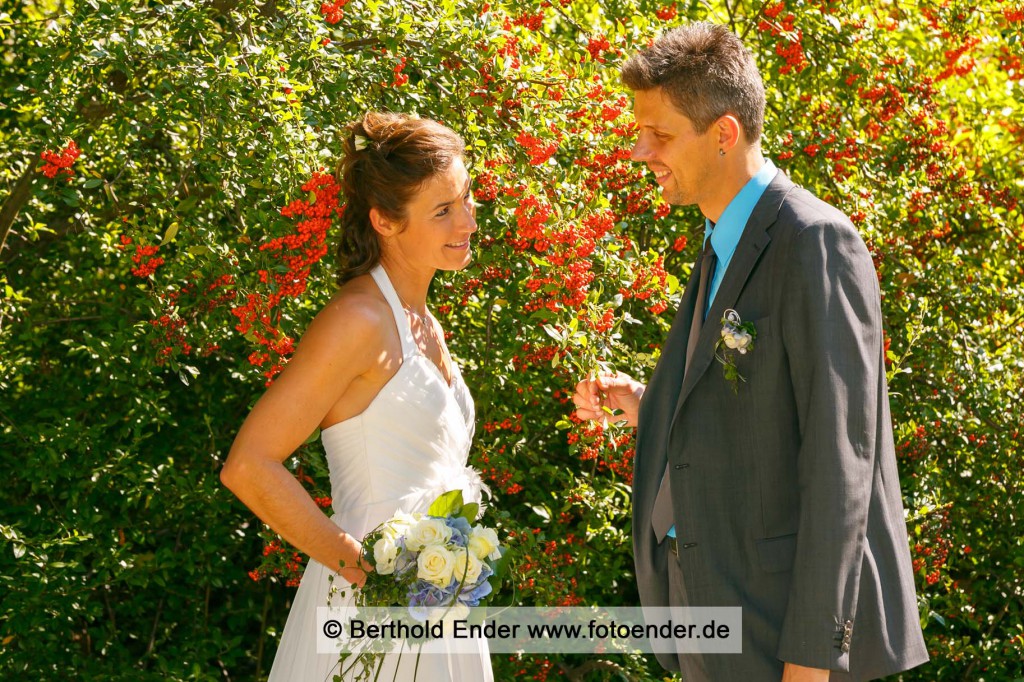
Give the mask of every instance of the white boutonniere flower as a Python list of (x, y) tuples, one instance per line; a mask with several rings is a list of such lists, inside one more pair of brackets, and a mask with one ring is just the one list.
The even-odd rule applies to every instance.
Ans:
[(738, 372), (734, 360), (734, 353), (744, 355), (753, 349), (756, 336), (756, 329), (752, 322), (743, 322), (739, 314), (733, 308), (725, 311), (721, 321), (722, 325), (721, 339), (717, 342), (715, 352), (716, 358), (723, 365), (725, 378), (733, 384), (734, 391), (738, 391), (738, 382), (746, 379)]

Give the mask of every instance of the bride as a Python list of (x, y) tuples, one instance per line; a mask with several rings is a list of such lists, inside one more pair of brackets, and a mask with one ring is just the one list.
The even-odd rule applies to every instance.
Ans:
[[(397, 114), (371, 112), (350, 126), (340, 173), (346, 203), (341, 226), (339, 290), (309, 326), (286, 368), (253, 408), (237, 435), (221, 474), (222, 482), (278, 534), (311, 557), (294, 600), (270, 675), (270, 682), (328, 682), (341, 672), (337, 654), (317, 654), (316, 609), (324, 605), (339, 606), (340, 588), (362, 585), (371, 566), (360, 559), (360, 538), (399, 511), (423, 512), (440, 493), (461, 487), (467, 502), (480, 500), (481, 481), (466, 464), (473, 433), (474, 406), (457, 366), (451, 361), (440, 326), (425, 306), (428, 289), (436, 270), (462, 270), (471, 260), (471, 238), (477, 228), (462, 140), (453, 131), (434, 121)], [(480, 640), (477, 654), (426, 655), (417, 663), (415, 654), (387, 656), (380, 679), (490, 681), (492, 676), (486, 641)], [(335, 516), (327, 518), (282, 463), (319, 426), (329, 466)]]

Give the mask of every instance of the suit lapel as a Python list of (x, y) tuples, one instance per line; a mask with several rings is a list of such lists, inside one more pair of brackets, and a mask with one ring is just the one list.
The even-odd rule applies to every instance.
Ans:
[(724, 278), (709, 310), (693, 355), (691, 367), (686, 368), (675, 410), (675, 416), (700, 378), (713, 362), (716, 344), (720, 336), (721, 326), (720, 321), (726, 310), (733, 308), (761, 255), (770, 242), (769, 230), (776, 220), (783, 201), (795, 185), (780, 171), (770, 184), (756, 205), (746, 225)]

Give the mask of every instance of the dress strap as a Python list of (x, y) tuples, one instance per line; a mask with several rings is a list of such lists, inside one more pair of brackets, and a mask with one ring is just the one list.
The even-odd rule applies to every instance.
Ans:
[(400, 339), (403, 357), (408, 357), (418, 351), (407, 315), (395, 289), (382, 265), (378, 264), (370, 272), (379, 289), (391, 307)]

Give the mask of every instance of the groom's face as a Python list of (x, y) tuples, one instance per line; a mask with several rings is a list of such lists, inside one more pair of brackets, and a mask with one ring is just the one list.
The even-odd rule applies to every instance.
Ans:
[(631, 155), (634, 161), (646, 163), (654, 174), (656, 182), (661, 186), (663, 197), (667, 203), (675, 205), (699, 205), (714, 189), (715, 179), (713, 175), (718, 148), (713, 126), (704, 133), (698, 133), (689, 119), (677, 109), (661, 88), (634, 92), (634, 116), (640, 131)]

